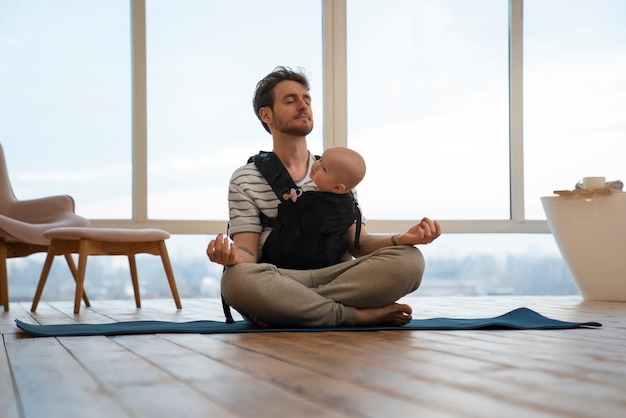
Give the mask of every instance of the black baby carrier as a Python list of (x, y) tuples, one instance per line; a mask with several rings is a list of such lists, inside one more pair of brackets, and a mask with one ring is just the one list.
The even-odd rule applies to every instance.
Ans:
[[(297, 269), (315, 269), (325, 267), (339, 263), (345, 255), (348, 248), (345, 234), (356, 220), (356, 231), (354, 239), (355, 248), (359, 248), (359, 239), (361, 227), (361, 212), (352, 193), (338, 194), (329, 192), (313, 191), (302, 192), (297, 186), (280, 160), (273, 152), (261, 152), (249, 158), (248, 163), (254, 162), (269, 184), (280, 201), (276, 218), (270, 218), (261, 212), (261, 225), (273, 228), (263, 245), (260, 263), (271, 263), (280, 268)], [(233, 322), (229, 307), (223, 299), (224, 311), (228, 322)]]
[(313, 191), (301, 192), (297, 187), (285, 167), (275, 154), (270, 152), (261, 152), (249, 160), (255, 164), (271, 186), (281, 203), (278, 207), (278, 214), (276, 218), (270, 218), (261, 213), (261, 225), (271, 227), (272, 231), (263, 246), (260, 262), (271, 263), (280, 268), (299, 269), (315, 269), (337, 264), (344, 256), (347, 250), (346, 231), (357, 220), (357, 232), (355, 238), (355, 248), (359, 246), (358, 237), (360, 233), (361, 217), (360, 211), (352, 193), (339, 194), (328, 192)]

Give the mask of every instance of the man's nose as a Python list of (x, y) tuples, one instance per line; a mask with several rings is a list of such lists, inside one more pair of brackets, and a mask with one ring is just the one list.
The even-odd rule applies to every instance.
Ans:
[(307, 102), (303, 99), (298, 99), (298, 100), (297, 104), (299, 109), (304, 109), (308, 108), (308, 106)]

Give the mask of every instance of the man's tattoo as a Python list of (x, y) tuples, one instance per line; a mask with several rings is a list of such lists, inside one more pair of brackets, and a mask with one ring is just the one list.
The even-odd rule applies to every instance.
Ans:
[(236, 246), (237, 250), (240, 250), (244, 252), (249, 255), (254, 257), (256, 254), (254, 252), (247, 248), (242, 246)]

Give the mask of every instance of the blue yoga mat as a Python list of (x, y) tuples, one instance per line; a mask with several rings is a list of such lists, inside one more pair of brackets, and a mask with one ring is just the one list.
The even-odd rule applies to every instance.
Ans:
[(567, 329), (585, 327), (602, 327), (599, 322), (568, 322), (551, 319), (527, 308), (518, 308), (503, 315), (490, 318), (465, 319), (461, 318), (445, 318), (415, 319), (403, 326), (318, 327), (314, 328), (260, 328), (240, 320), (231, 325), (224, 322), (207, 320), (184, 322), (148, 321), (133, 321), (98, 324), (75, 324), (43, 325), (29, 324), (16, 319), (17, 327), (34, 336), (83, 336), (106, 335), (150, 334), (159, 333), (198, 333), (202, 334), (221, 333), (278, 332), (311, 332), (334, 331), (423, 330), (460, 330), (483, 329)]

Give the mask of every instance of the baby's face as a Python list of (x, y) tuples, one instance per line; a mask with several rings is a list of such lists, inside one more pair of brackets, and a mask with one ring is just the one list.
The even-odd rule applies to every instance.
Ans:
[(334, 177), (325, 164), (323, 158), (314, 162), (311, 168), (310, 177), (319, 189), (325, 191), (331, 191), (336, 184)]

